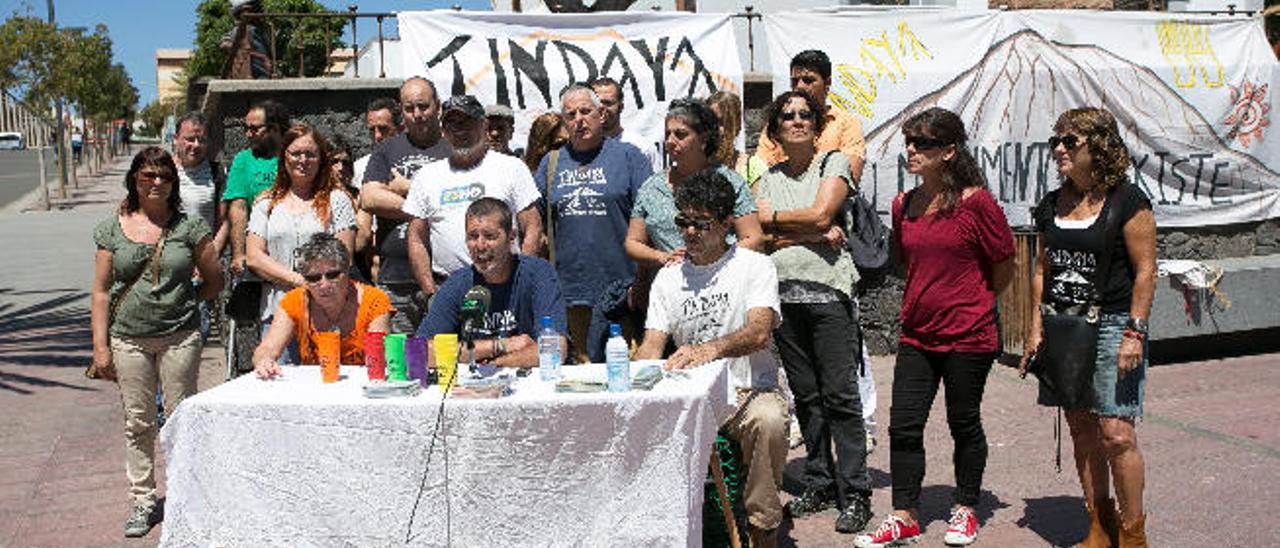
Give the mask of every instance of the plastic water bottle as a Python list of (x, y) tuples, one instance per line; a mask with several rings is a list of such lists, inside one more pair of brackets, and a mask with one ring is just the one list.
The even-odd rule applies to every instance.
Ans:
[(621, 333), (621, 326), (614, 322), (610, 327), (610, 335), (606, 347), (606, 361), (608, 380), (608, 391), (613, 392), (625, 392), (630, 390), (631, 386), (629, 364), (629, 351), (628, 346)]
[(543, 316), (538, 338), (539, 372), (542, 381), (558, 381), (561, 377), (560, 369), (562, 361), (561, 356), (560, 335), (555, 329), (552, 317), (548, 316)]

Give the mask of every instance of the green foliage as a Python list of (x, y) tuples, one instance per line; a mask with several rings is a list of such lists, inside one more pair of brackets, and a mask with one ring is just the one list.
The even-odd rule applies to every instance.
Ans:
[(37, 17), (15, 15), (0, 25), (0, 85), (17, 93), (36, 111), (46, 112), (57, 98), (70, 102), (86, 117), (101, 121), (131, 116), (139, 96), (122, 65), (113, 63), (113, 45), (105, 25), (98, 25), (90, 35), (78, 30), (60, 29)]
[[(274, 24), (276, 73), (280, 77), (296, 77), (298, 73), (300, 46), (303, 62), (303, 75), (319, 77), (327, 66), (325, 39), (325, 28), (329, 28), (329, 50), (347, 47), (340, 38), (349, 20), (337, 18), (270, 18)], [(227, 55), (220, 47), (221, 39), (236, 28), (228, 0), (203, 0), (197, 8), (196, 36), (192, 58), (185, 71), (193, 77), (200, 76), (220, 77)], [(263, 0), (263, 13), (337, 13), (314, 0)], [(269, 43), (272, 26), (265, 21), (257, 20)]]
[(170, 103), (162, 103), (157, 99), (145, 106), (140, 112), (138, 117), (143, 123), (144, 127), (140, 132), (142, 135), (159, 137), (164, 125), (166, 116), (177, 113), (178, 106)]

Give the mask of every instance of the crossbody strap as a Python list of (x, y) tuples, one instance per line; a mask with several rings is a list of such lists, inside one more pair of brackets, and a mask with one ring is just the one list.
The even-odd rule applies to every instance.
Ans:
[(151, 255), (147, 265), (127, 284), (123, 290), (110, 306), (109, 315), (109, 325), (114, 322), (118, 312), (119, 306), (127, 295), (141, 278), (144, 273), (148, 270), (152, 270), (152, 289), (155, 290), (158, 283), (160, 259), (165, 245), (171, 230), (167, 225), (163, 230), (154, 250)]
[(546, 187), (545, 197), (546, 203), (546, 218), (545, 229), (547, 237), (548, 255), (549, 261), (554, 268), (556, 266), (554, 233), (552, 187), (558, 161), (560, 149), (550, 151), (548, 160), (547, 169), (545, 177), (546, 181), (545, 185)]

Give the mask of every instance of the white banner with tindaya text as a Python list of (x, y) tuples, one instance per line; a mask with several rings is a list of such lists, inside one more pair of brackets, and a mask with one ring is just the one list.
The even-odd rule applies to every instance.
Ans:
[(766, 14), (764, 18), (776, 90), (786, 89), (790, 56), (807, 49), (821, 49), (831, 57), (834, 72), (828, 103), (860, 118), (867, 133), (863, 188), (884, 213), (896, 194), (918, 183), (907, 173), (901, 124), (914, 114), (936, 105), (958, 113), (966, 125), (973, 153), (1013, 224), (1029, 224), (1029, 207), (1058, 185), (1058, 174), (1047, 142), (1058, 114), (1074, 107), (1099, 106), (1115, 114), (1134, 162), (1133, 181), (1151, 197), (1160, 226), (1219, 225), (1280, 217), (1280, 136), (1271, 120), (1280, 71), (1258, 19), (1139, 12), (904, 10), (867, 12)]
[(421, 75), (432, 79), (443, 97), (464, 93), (476, 96), (484, 104), (507, 104), (516, 111), (517, 125), (512, 147), (523, 146), (530, 122), (545, 111), (559, 111), (559, 91), (569, 84), (609, 76), (622, 86), (625, 104), (621, 121), (627, 142), (649, 144), (647, 153), (660, 158), (665, 108), (672, 99), (689, 96), (705, 97), (720, 89), (741, 95), (742, 72), (728, 15), (621, 12), (596, 14), (554, 15), (435, 11), (399, 13), (398, 22), (403, 45), (403, 76)]

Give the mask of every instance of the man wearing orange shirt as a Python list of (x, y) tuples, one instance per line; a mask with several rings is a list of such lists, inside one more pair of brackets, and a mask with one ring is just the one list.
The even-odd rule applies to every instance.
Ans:
[[(791, 89), (811, 96), (820, 104), (824, 105), (826, 121), (823, 131), (817, 138), (816, 146), (818, 154), (831, 150), (841, 150), (849, 160), (851, 172), (855, 180), (860, 178), (864, 163), (864, 137), (861, 124), (854, 116), (826, 105), (826, 100), (831, 82), (832, 64), (824, 52), (816, 50), (806, 50), (794, 56), (790, 64), (790, 75)], [(771, 166), (785, 160), (786, 156), (781, 147), (770, 139), (765, 132), (761, 132), (757, 149), (755, 154)]]

